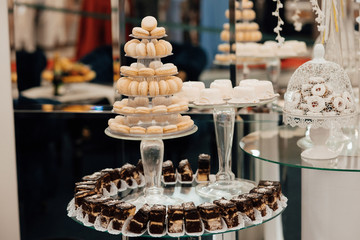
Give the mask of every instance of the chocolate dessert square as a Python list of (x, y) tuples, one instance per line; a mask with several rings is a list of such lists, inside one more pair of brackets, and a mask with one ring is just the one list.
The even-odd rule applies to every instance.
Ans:
[(220, 211), (222, 216), (226, 223), (229, 229), (237, 226), (239, 225), (239, 220), (237, 208), (235, 203), (226, 199), (222, 198), (223, 199), (215, 200), (214, 203), (220, 207)]
[(82, 191), (95, 190), (95, 185), (86, 184), (84, 185), (76, 185), (74, 191), (76, 193)]
[(184, 208), (180, 205), (169, 205), (168, 208), (167, 212), (168, 228), (168, 232), (171, 233), (180, 233), (183, 231), (184, 217)]
[(190, 164), (188, 160), (189, 159), (183, 159), (185, 160), (181, 160), (178, 167), (178, 172), (179, 172), (181, 176), (181, 180), (184, 181), (192, 181), (193, 179), (193, 172)]
[(213, 231), (217, 230), (222, 229), (221, 217), (220, 212), (220, 208), (216, 204), (210, 203), (203, 203), (198, 206), (198, 209), (200, 213), (200, 215), (204, 223), (205, 229), (210, 230), (208, 231)]
[(84, 181), (96, 181), (103, 175), (99, 172), (96, 172), (90, 175), (85, 176), (81, 179)]
[(240, 196), (233, 197), (230, 201), (234, 202), (236, 204), (237, 208), (238, 211), (247, 215), (250, 219), (254, 221), (255, 219), (255, 218), (252, 201), (250, 198), (244, 195), (238, 195)]
[(118, 170), (116, 169), (109, 168), (101, 170), (102, 173), (106, 173), (110, 174), (110, 180), (114, 183), (117, 188), (121, 188), (120, 174)]
[(95, 186), (96, 190), (100, 193), (102, 193), (102, 189), (105, 188), (109, 191), (110, 191), (110, 185), (111, 181), (110, 174), (105, 172), (100, 172), (101, 176), (97, 181), (96, 185)]
[(121, 202), (122, 203), (117, 204), (115, 209), (113, 223), (113, 228), (116, 230), (121, 230), (122, 227), (124, 223), (127, 218), (134, 215), (135, 213), (136, 207), (132, 204), (131, 203)]
[(275, 211), (278, 208), (277, 203), (276, 191), (273, 185), (268, 187), (256, 187), (251, 190), (250, 189), (250, 193), (257, 193), (264, 194), (265, 204), (267, 204), (271, 209)]
[(262, 180), (260, 181), (259, 182), (258, 187), (269, 187), (273, 186), (274, 187), (276, 191), (276, 195), (279, 200), (281, 197), (282, 190), (281, 185), (279, 181)]
[(168, 161), (163, 162), (162, 169), (162, 174), (165, 182), (174, 182), (176, 181), (175, 176), (175, 171), (173, 163), (171, 160), (166, 160)]
[(116, 200), (114, 199), (115, 200), (110, 200), (101, 204), (100, 222), (102, 227), (107, 228), (108, 225), (114, 216), (114, 214), (116, 207), (117, 203), (118, 204), (122, 202), (120, 200)]
[(103, 195), (94, 195), (85, 198), (82, 206), (83, 208), (83, 212), (86, 214), (88, 214), (89, 221), (90, 223), (94, 223), (96, 218), (101, 212), (101, 205), (110, 200), (109, 198), (105, 198), (101, 196)]
[(151, 209), (149, 205), (148, 204), (144, 204), (134, 216), (130, 221), (129, 225), (128, 226), (128, 231), (135, 233), (140, 233), (146, 229), (148, 221), (149, 221), (149, 214)]
[(153, 234), (160, 234), (164, 232), (165, 227), (166, 207), (163, 205), (156, 204), (152, 206), (151, 209), (149, 216), (149, 232)]
[(135, 172), (136, 168), (134, 165), (128, 163), (124, 165), (119, 169), (120, 174), (120, 178), (126, 182), (129, 186), (132, 186), (132, 182), (131, 178), (133, 178), (139, 185), (141, 181), (139, 174), (136, 170)]
[(193, 233), (202, 232), (202, 226), (199, 212), (193, 202), (186, 202), (188, 203), (183, 203), (184, 211), (185, 228), (188, 233)]
[(200, 154), (198, 157), (198, 165), (197, 180), (200, 181), (209, 181), (210, 171), (210, 161), (211, 159), (210, 155), (206, 154)]
[(136, 171), (141, 174), (144, 175), (144, 171), (143, 166), (142, 159), (139, 159), (139, 160), (136, 166)]
[(262, 216), (265, 216), (266, 214), (266, 209), (265, 198), (264, 194), (258, 193), (247, 193), (242, 195), (246, 196), (252, 200), (253, 207), (259, 211), (260, 211)]
[(82, 206), (84, 199), (85, 198), (89, 196), (95, 195), (96, 193), (96, 191), (94, 190), (86, 190), (84, 191), (80, 191), (76, 193), (75, 194), (74, 198), (75, 202), (75, 207), (77, 208), (81, 206)]

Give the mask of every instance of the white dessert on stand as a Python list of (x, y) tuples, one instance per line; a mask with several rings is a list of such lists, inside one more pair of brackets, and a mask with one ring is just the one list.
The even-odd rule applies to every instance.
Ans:
[(233, 93), (232, 98), (227, 102), (232, 104), (241, 103), (257, 103), (259, 102), (259, 98), (257, 97), (256, 92), (254, 87), (246, 86), (238, 86), (233, 89)]

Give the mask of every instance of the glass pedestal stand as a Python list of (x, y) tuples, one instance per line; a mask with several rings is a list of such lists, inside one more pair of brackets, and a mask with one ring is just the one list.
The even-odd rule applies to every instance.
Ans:
[(112, 138), (128, 140), (141, 140), (140, 147), (141, 157), (143, 165), (145, 182), (145, 187), (143, 191), (130, 194), (121, 200), (133, 203), (136, 207), (140, 207), (144, 204), (147, 203), (151, 205), (160, 203), (164, 205), (180, 204), (186, 200), (169, 196), (163, 194), (164, 190), (161, 185), (162, 167), (164, 151), (164, 147), (163, 140), (168, 139), (172, 139), (187, 136), (195, 133), (198, 129), (196, 125), (193, 125), (190, 129), (180, 132), (165, 134), (160, 134), (156, 136), (144, 135), (133, 135), (114, 133), (108, 128), (105, 130), (105, 134)]
[(138, 207), (140, 207), (146, 203), (151, 205), (160, 203), (166, 205), (170, 205), (182, 203), (183, 201), (182, 199), (174, 198), (170, 196), (163, 195), (164, 190), (161, 186), (162, 167), (164, 151), (164, 145), (162, 139), (142, 139), (140, 145), (141, 157), (143, 164), (144, 174), (146, 184), (143, 193), (139, 194), (132, 194), (123, 199), (124, 200), (133, 204)]
[(215, 128), (217, 146), (219, 161), (219, 170), (216, 176), (216, 181), (212, 183), (206, 184), (201, 184), (196, 187), (198, 194), (204, 197), (211, 198), (222, 198), (220, 197), (230, 198), (233, 196), (238, 195), (245, 192), (249, 192), (254, 186), (254, 184), (250, 182), (245, 180), (235, 179), (235, 175), (231, 169), (231, 152), (233, 141), (235, 117), (235, 111), (234, 107), (215, 107), (213, 111), (213, 116)]

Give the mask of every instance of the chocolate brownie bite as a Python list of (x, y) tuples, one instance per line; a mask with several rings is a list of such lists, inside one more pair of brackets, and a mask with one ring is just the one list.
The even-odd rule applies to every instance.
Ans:
[(165, 228), (166, 207), (166, 206), (158, 204), (156, 204), (151, 207), (151, 208), (149, 216), (149, 232), (152, 234), (161, 234), (164, 232)]
[(251, 190), (250, 189), (250, 193), (257, 193), (264, 194), (264, 196), (265, 204), (269, 206), (274, 211), (278, 209), (277, 200), (277, 194), (274, 186), (270, 186), (268, 187), (256, 187)]
[(100, 171), (103, 173), (108, 173), (110, 175), (110, 179), (115, 185), (118, 189), (121, 188), (121, 183), (120, 174), (118, 170), (117, 169), (107, 168)]
[(184, 209), (182, 205), (169, 205), (167, 211), (168, 231), (170, 233), (179, 233), (183, 232), (184, 216)]
[(122, 228), (124, 223), (127, 218), (134, 215), (135, 213), (136, 208), (133, 204), (125, 202), (120, 202), (122, 203), (117, 204), (115, 208), (114, 216), (113, 221), (113, 229), (121, 231)]
[(206, 154), (203, 153), (198, 156), (198, 163), (197, 180), (200, 181), (209, 181), (210, 171), (210, 162), (211, 158), (210, 155)]
[(100, 221), (101, 225), (103, 228), (107, 228), (110, 221), (114, 218), (114, 214), (116, 211), (116, 205), (117, 205), (123, 202), (121, 201), (116, 199), (112, 199), (110, 200), (105, 202), (101, 204), (101, 208)]
[(91, 190), (95, 190), (95, 183), (94, 185), (90, 184), (81, 184), (83, 185), (76, 184), (75, 187), (74, 192), (76, 193), (78, 192)]
[(239, 222), (239, 218), (237, 208), (235, 203), (229, 200), (222, 198), (223, 199), (215, 200), (214, 199), (214, 203), (220, 207), (220, 210), (222, 218), (224, 219), (226, 223), (228, 228), (232, 228), (236, 227), (240, 224)]
[(236, 205), (238, 211), (245, 214), (253, 221), (255, 220), (255, 218), (252, 201), (250, 198), (243, 194), (232, 198), (230, 201), (234, 202)]
[(100, 172), (101, 175), (99, 179), (98, 179), (96, 184), (95, 187), (98, 192), (101, 193), (103, 192), (102, 189), (106, 189), (109, 193), (110, 192), (111, 184), (111, 178), (109, 173), (105, 172)]
[(95, 221), (96, 217), (100, 215), (101, 211), (101, 205), (110, 200), (110, 198), (104, 198), (102, 195), (98, 194), (99, 195), (94, 195), (84, 198), (84, 203), (83, 201), (82, 207), (84, 215), (85, 217), (85, 214), (88, 214), (88, 221), (93, 224)]
[(149, 214), (151, 209), (149, 205), (148, 204), (144, 204), (137, 212), (134, 216), (130, 221), (129, 226), (128, 224), (127, 230), (130, 232), (136, 233), (138, 234), (142, 232), (146, 229), (148, 221), (149, 221)]
[(83, 202), (84, 202), (84, 198), (94, 195), (96, 195), (97, 194), (95, 190), (84, 190), (86, 191), (82, 191), (76, 192), (74, 196), (75, 208), (80, 208), (78, 207), (82, 206)]
[(254, 208), (261, 212), (261, 215), (264, 216), (266, 215), (266, 207), (264, 194), (258, 193), (245, 193), (243, 195), (251, 199), (252, 203)]
[(185, 160), (181, 160), (178, 167), (178, 171), (181, 177), (181, 180), (184, 181), (192, 181), (193, 179), (193, 172), (190, 164), (188, 160), (189, 159), (183, 159)]
[(259, 180), (258, 187), (271, 187), (271, 186), (275, 188), (277, 198), (279, 199), (281, 198), (282, 190), (281, 185), (279, 181), (262, 180), (260, 182)]
[(200, 216), (200, 214), (197, 208), (193, 202), (187, 202), (182, 204), (183, 208), (184, 208), (184, 212), (185, 228), (188, 233), (195, 233), (202, 232), (202, 226)]
[(99, 180), (102, 175), (100, 172), (96, 172), (90, 175), (85, 176), (81, 179), (84, 181), (95, 181)]
[(176, 180), (175, 175), (175, 171), (173, 163), (171, 160), (166, 160), (168, 161), (163, 162), (162, 169), (162, 173), (164, 181), (165, 182), (175, 182)]
[(210, 230), (208, 231), (213, 231), (222, 229), (222, 227), (220, 209), (216, 204), (210, 203), (203, 203), (198, 206), (199, 213), (204, 224), (205, 229)]
[(139, 185), (141, 182), (141, 180), (139, 175), (137, 171), (136, 172), (136, 167), (133, 165), (128, 163), (124, 165), (118, 170), (120, 173), (120, 178), (126, 182), (129, 186), (132, 186), (132, 177)]

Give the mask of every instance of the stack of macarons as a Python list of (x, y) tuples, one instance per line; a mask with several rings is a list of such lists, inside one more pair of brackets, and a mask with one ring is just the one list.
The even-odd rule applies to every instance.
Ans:
[(144, 39), (141, 40), (141, 41), (137, 39), (133, 39), (129, 41), (124, 45), (124, 50), (127, 56), (138, 58), (153, 57), (157, 57), (171, 55), (172, 53), (172, 44), (165, 40), (150, 39), (152, 40)]
[(143, 63), (134, 63), (129, 66), (121, 66), (120, 71), (123, 76), (140, 77), (144, 77), (163, 76), (169, 76), (174, 75), (178, 73), (178, 69), (177, 68), (174, 64), (170, 63), (162, 64), (161, 61), (152, 61), (147, 68)]
[(157, 19), (151, 16), (146, 16), (148, 17), (144, 17), (141, 22), (141, 27), (134, 27), (132, 30), (132, 34), (133, 36), (139, 38), (150, 37), (157, 38), (155, 37), (161, 38), (159, 37), (164, 37), (166, 33), (166, 31), (164, 27), (157, 27)]
[(182, 117), (179, 113), (188, 111), (188, 101), (172, 95), (179, 92), (182, 88), (183, 82), (181, 78), (174, 76), (178, 73), (178, 69), (174, 64), (170, 63), (163, 64), (160, 59), (172, 53), (172, 45), (167, 41), (158, 39), (165, 36), (165, 29), (161, 27), (157, 27), (157, 20), (153, 17), (149, 16), (142, 19), (141, 26), (133, 28), (131, 36), (136, 38), (125, 43), (124, 50), (127, 56), (137, 59), (137, 62), (133, 63), (129, 66), (120, 66), (120, 72), (122, 76), (116, 83), (117, 92), (128, 98), (115, 102), (113, 106), (113, 112), (123, 115), (109, 120), (109, 129), (115, 134), (135, 134), (139, 135), (158, 134), (166, 134), (186, 130), (192, 127), (194, 123), (189, 116)]
[[(163, 134), (172, 133), (180, 131), (184, 131), (192, 127), (194, 123), (190, 116), (181, 116), (180, 114), (176, 114), (174, 118), (172, 115), (167, 116), (149, 117), (144, 116), (142, 117), (131, 117), (117, 116), (114, 118), (109, 119), (108, 123), (111, 130), (116, 133), (125, 134), (159, 134)], [(147, 122), (149, 125), (136, 125), (140, 122)]]
[(180, 91), (182, 87), (183, 82), (179, 77), (173, 76), (169, 76), (167, 77), (163, 77), (159, 79), (154, 79), (140, 80), (129, 77), (122, 77), (118, 80), (117, 85), (117, 89), (119, 93), (124, 95), (131, 96), (152, 96), (150, 97), (161, 95), (168, 95), (176, 93)]

